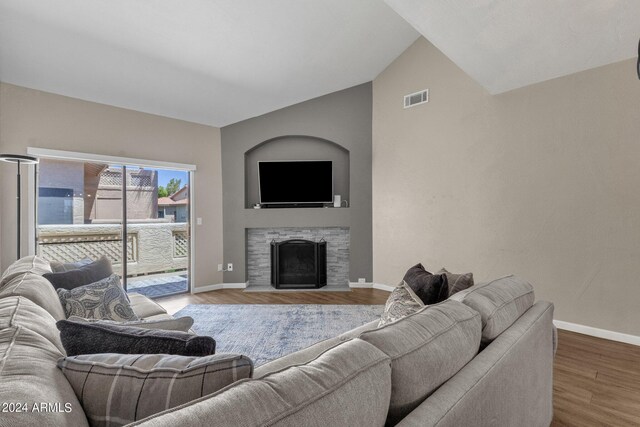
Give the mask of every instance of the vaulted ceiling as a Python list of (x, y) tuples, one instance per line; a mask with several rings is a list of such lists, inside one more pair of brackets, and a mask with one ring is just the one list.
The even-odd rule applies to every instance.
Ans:
[(111, 105), (217, 126), (222, 126), (322, 95), (372, 80), (420, 35), (381, 0), (160, 0), (148, 1), (126, 0), (0, 0), (0, 81)]
[(640, 35), (640, 0), (385, 0), (395, 11), (415, 27), (420, 33), (493, 95), (543, 81), (631, 58), (637, 56), (638, 42)]
[(493, 94), (635, 56), (640, 29), (640, 0), (214, 0), (156, 0), (152, 2), (125, 0), (0, 0), (0, 81), (97, 102), (215, 126), (222, 126), (374, 79), (385, 68), (420, 35), (424, 36), (472, 77)]

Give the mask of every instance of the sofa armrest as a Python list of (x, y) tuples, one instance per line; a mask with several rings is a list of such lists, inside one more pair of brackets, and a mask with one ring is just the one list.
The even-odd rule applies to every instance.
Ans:
[(168, 313), (164, 308), (154, 301), (143, 295), (136, 293), (127, 294), (129, 295), (131, 307), (137, 316), (142, 319), (146, 319), (154, 316), (161, 315), (165, 315)]
[(462, 369), (398, 424), (399, 427), (424, 426), (454, 427), (469, 426), (549, 426), (552, 420), (553, 410), (552, 396), (553, 392), (553, 304), (540, 300), (533, 306)]

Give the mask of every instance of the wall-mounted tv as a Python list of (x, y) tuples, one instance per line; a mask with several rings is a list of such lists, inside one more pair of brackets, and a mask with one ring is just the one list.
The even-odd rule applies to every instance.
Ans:
[(333, 174), (331, 161), (258, 161), (258, 179), (260, 203), (266, 207), (270, 205), (306, 205), (330, 203), (333, 201)]

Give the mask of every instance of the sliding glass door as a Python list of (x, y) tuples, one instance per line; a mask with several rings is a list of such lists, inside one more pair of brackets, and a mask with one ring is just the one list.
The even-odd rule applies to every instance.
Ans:
[(42, 158), (40, 162), (37, 181), (36, 252), (50, 261), (57, 261), (70, 266), (105, 256), (111, 261), (115, 273), (120, 274), (125, 289), (152, 297), (157, 297), (189, 291), (190, 245), (190, 223), (189, 172), (181, 170), (166, 170), (127, 165)]

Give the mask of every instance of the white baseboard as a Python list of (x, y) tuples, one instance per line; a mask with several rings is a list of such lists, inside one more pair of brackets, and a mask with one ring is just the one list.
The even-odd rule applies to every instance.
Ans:
[(350, 282), (349, 285), (350, 288), (367, 288), (372, 289), (370, 288), (392, 292), (395, 288), (395, 286), (386, 285), (384, 284), (372, 283), (370, 282), (366, 283)]
[(217, 284), (204, 286), (193, 288), (192, 293), (199, 293), (212, 291), (216, 290), (227, 289), (242, 289), (246, 288), (246, 283), (224, 283), (220, 284)]
[(640, 346), (640, 336), (636, 336), (592, 327), (568, 322), (558, 320), (554, 320), (554, 323), (558, 329), (565, 330), (614, 341)]

